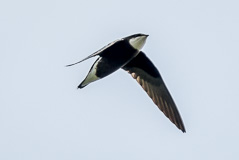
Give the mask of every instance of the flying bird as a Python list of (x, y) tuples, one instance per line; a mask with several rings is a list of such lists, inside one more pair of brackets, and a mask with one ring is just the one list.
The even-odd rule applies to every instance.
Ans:
[(158, 70), (145, 54), (141, 50), (145, 43), (148, 35), (142, 34), (135, 34), (130, 36), (114, 41), (92, 54), (80, 61), (66, 66), (71, 66), (77, 64), (90, 58), (95, 56), (99, 56), (90, 69), (86, 77), (78, 87), (78, 88), (82, 88), (95, 81), (107, 76), (112, 73), (121, 68), (129, 73), (141, 86), (146, 92), (153, 101), (158, 107), (170, 120), (173, 123), (183, 132), (186, 132), (182, 119), (176, 106), (162, 78)]

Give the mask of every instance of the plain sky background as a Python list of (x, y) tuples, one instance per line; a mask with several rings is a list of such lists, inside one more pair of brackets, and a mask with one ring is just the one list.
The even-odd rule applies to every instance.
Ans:
[[(235, 0), (170, 0), (166, 1), (156, 0), (120, 0), (116, 1), (104, 0), (97, 1), (87, 0), (43, 0), (39, 1), (23, 0), (0, 1), (0, 151), (0, 160), (7, 160), (147, 160), (180, 160), (213, 160), (235, 160), (239, 159), (239, 48), (239, 2)], [(179, 130), (167, 119), (130, 75), (121, 70), (80, 90), (75, 89), (85, 77), (95, 59), (91, 59), (69, 69), (64, 66), (84, 58), (112, 41), (136, 33), (144, 33), (150, 35), (143, 50), (158, 68), (177, 105), (183, 119), (187, 132), (184, 134)]]

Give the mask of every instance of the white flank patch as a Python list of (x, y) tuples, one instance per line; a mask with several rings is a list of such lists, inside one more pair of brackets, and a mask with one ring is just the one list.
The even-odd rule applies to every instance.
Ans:
[(131, 38), (129, 41), (129, 42), (131, 46), (139, 51), (142, 49), (146, 41), (147, 36), (137, 36), (139, 37)]
[(95, 63), (88, 74), (84, 81), (83, 80), (82, 86), (85, 86), (92, 82), (96, 81), (96, 80), (100, 79), (100, 78), (96, 76), (96, 72), (97, 68), (96, 68), (98, 64), (98, 63), (101, 59), (100, 57)]

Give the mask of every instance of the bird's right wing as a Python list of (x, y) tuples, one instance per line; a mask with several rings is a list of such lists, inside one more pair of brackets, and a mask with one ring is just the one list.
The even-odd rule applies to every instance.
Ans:
[(169, 118), (171, 122), (175, 124), (182, 132), (186, 132), (183, 122), (175, 104), (172, 98), (157, 69), (153, 64), (143, 52), (140, 52), (136, 57), (129, 62), (123, 67), (122, 68), (130, 73), (134, 79), (138, 80), (137, 81), (147, 93), (149, 96), (158, 107), (165, 115), (165, 116)]
[(116, 40), (110, 43), (97, 51), (85, 58), (80, 61), (77, 62), (69, 65), (66, 65), (66, 67), (68, 67), (82, 62), (88, 59), (101, 54), (104, 50), (110, 47), (116, 43), (122, 40), (120, 39), (118, 40)]

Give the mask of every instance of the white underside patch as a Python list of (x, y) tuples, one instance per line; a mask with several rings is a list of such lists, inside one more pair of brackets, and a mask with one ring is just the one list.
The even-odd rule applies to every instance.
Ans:
[(84, 81), (82, 82), (82, 86), (85, 86), (92, 82), (96, 81), (96, 80), (100, 79), (100, 78), (96, 76), (96, 72), (98, 63), (101, 59), (100, 57), (95, 63), (88, 74)]

